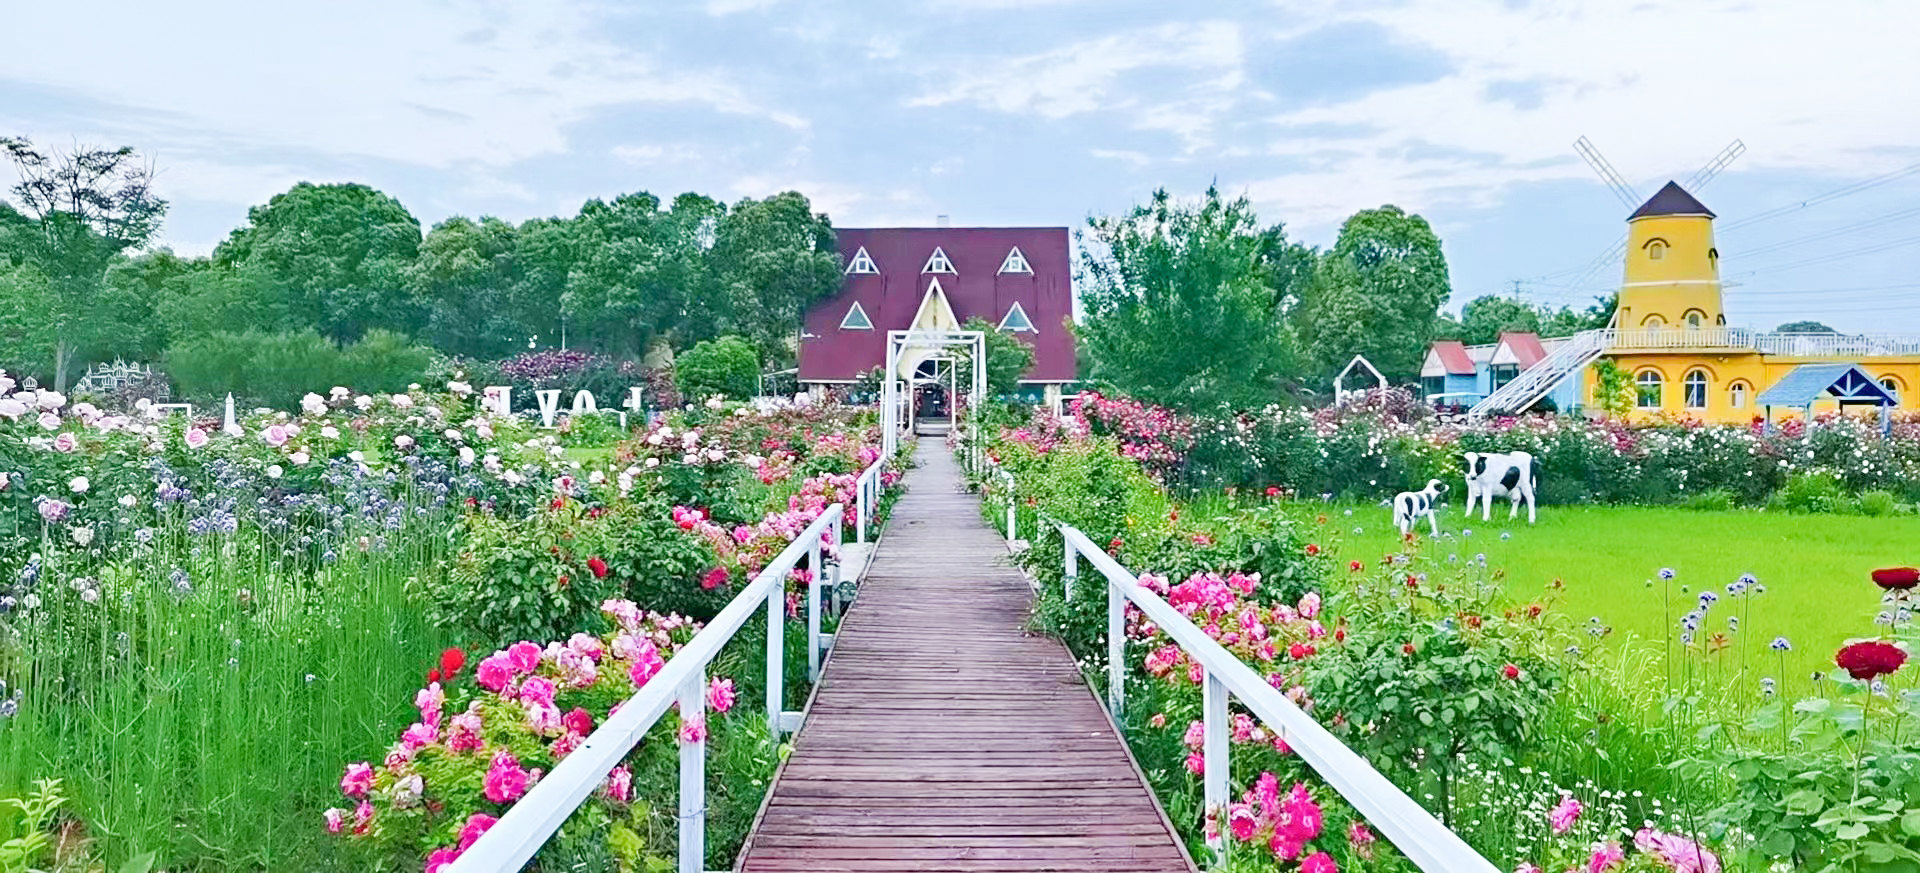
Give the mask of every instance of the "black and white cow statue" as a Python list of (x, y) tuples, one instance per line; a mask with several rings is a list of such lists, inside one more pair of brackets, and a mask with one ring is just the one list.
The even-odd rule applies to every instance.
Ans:
[(1536, 521), (1535, 491), (1538, 477), (1533, 457), (1523, 450), (1503, 453), (1465, 453), (1466, 513), (1469, 518), (1477, 500), (1482, 503), (1483, 521), (1490, 520), (1491, 500), (1497, 497), (1508, 497), (1511, 503), (1510, 520), (1517, 516), (1518, 508), (1523, 501), (1528, 508), (1530, 525)]
[(1449, 489), (1441, 480), (1431, 478), (1423, 490), (1399, 493), (1393, 500), (1393, 515), (1396, 526), (1404, 537), (1411, 532), (1419, 518), (1426, 517), (1430, 523), (1431, 535), (1438, 537), (1436, 505), (1438, 497)]

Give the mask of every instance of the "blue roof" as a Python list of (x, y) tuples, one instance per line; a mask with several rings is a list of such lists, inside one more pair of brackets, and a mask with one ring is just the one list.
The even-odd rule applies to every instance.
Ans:
[(1854, 363), (1834, 363), (1830, 364), (1802, 364), (1789, 372), (1756, 399), (1759, 406), (1806, 407), (1823, 395), (1830, 394), (1844, 403), (1865, 403), (1887, 406), (1896, 405), (1897, 401), (1867, 373)]

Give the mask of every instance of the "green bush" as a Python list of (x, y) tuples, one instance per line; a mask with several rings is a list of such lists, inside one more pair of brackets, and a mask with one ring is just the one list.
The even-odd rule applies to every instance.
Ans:
[(627, 598), (658, 612), (675, 612), (703, 621), (714, 616), (727, 600), (727, 588), (702, 589), (697, 577), (716, 563), (706, 544), (675, 526), (667, 506), (659, 500), (640, 500), (603, 509), (562, 498), (547, 510), (522, 518), (504, 518), (482, 513), (468, 516), (469, 540), (448, 578), (427, 591), (430, 617), (437, 625), (460, 628), (478, 646), (495, 647), (521, 640), (567, 639), (572, 633), (593, 631), (601, 624), (600, 605), (609, 598)]
[(749, 342), (737, 336), (727, 336), (701, 342), (679, 356), (675, 363), (675, 381), (680, 392), (688, 402), (699, 402), (716, 395), (739, 399), (750, 398), (757, 393), (759, 362), (757, 352)]
[(1731, 510), (1736, 504), (1736, 497), (1732, 491), (1721, 488), (1717, 488), (1694, 494), (1686, 499), (1683, 504), (1688, 509), (1699, 511), (1724, 511)]
[(215, 333), (182, 341), (167, 352), (166, 366), (182, 396), (200, 404), (218, 403), (230, 392), (241, 405), (292, 409), (307, 392), (324, 392), (337, 384), (367, 393), (394, 393), (424, 378), (433, 356), (430, 350), (412, 345), (400, 335), (376, 329), (351, 346), (339, 347), (312, 331), (284, 333)]
[(1873, 517), (1882, 517), (1894, 514), (1897, 509), (1897, 496), (1889, 490), (1873, 490), (1863, 493), (1858, 499), (1856, 507), (1860, 514)]
[(1832, 513), (1846, 508), (1846, 500), (1839, 479), (1831, 473), (1822, 471), (1795, 475), (1770, 499), (1770, 506), (1784, 511), (1802, 513)]

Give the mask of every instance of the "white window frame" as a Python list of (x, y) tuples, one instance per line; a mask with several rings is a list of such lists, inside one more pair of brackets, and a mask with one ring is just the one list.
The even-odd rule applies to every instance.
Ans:
[(1744, 381), (1736, 380), (1729, 385), (1729, 401), (1731, 409), (1745, 409), (1749, 387)]
[[(1683, 407), (1689, 409), (1706, 409), (1711, 385), (1711, 380), (1703, 369), (1695, 368), (1688, 371), (1683, 378)], [(1699, 390), (1698, 394), (1699, 404), (1694, 403), (1695, 396), (1694, 391), (1696, 385)], [(1694, 380), (1697, 375), (1698, 381)]]
[[(874, 330), (871, 318), (867, 314), (859, 302), (855, 301), (844, 317), (839, 326), (841, 330)], [(861, 324), (849, 324), (856, 313), (860, 316)]]
[[(999, 324), (998, 329), (1002, 331), (1015, 332), (1028, 332), (1037, 333), (1037, 327), (1025, 311), (1022, 305), (1017, 300), (1012, 305)], [(1009, 323), (1017, 311), (1024, 326), (1009, 327)]]
[(1010, 250), (999, 269), (998, 274), (1017, 274), (1032, 275), (1034, 272), (1030, 264), (1018, 247), (1014, 246)]
[(1891, 396), (1894, 400), (1897, 406), (1901, 399), (1901, 395), (1900, 382), (1894, 377), (1889, 375), (1880, 377), (1876, 380), (1877, 384)]
[[(1664, 407), (1664, 375), (1656, 370), (1648, 369), (1637, 373), (1634, 378), (1635, 388), (1635, 408), (1643, 410), (1657, 410)], [(1650, 387), (1656, 389), (1656, 403), (1652, 405), (1647, 405), (1643, 402), (1644, 398), (1643, 393), (1645, 389)], [(1653, 377), (1653, 381), (1649, 382), (1644, 378), (1649, 376)]]
[(876, 275), (880, 273), (876, 264), (863, 246), (857, 250), (855, 255), (850, 261), (844, 272), (845, 275)]
[(922, 270), (922, 275), (941, 273), (953, 275), (957, 275), (957, 271), (950, 260), (941, 247), (936, 246)]

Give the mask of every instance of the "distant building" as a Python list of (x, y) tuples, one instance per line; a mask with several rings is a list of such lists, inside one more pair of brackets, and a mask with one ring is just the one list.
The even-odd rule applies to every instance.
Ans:
[(1615, 362), (1632, 378), (1632, 414), (1740, 424), (1792, 411), (1803, 415), (1847, 407), (1920, 408), (1911, 391), (1920, 379), (1920, 335), (1857, 335), (1773, 333), (1728, 326), (1710, 210), (1677, 184), (1670, 181), (1628, 218), (1629, 231), (1616, 317), (1611, 327), (1543, 341), (1530, 334), (1506, 334), (1493, 346), (1465, 347), (1454, 341), (1433, 344), (1422, 368), (1422, 387), (1429, 396), (1477, 393), (1474, 415), (1520, 412), (1549, 397), (1562, 412), (1599, 407), (1592, 366), (1603, 358)]
[[(1067, 325), (1072, 317), (1071, 259), (1067, 228), (932, 228), (835, 229), (846, 269), (842, 290), (808, 310), (799, 347), (799, 382), (810, 387), (850, 384), (885, 363), (888, 330), (956, 330), (975, 315), (1033, 347), (1036, 360), (1022, 382), (1033, 387), (1055, 386), (1076, 380), (1075, 344)], [(938, 351), (912, 349), (901, 361), (899, 378), (932, 377)]]

